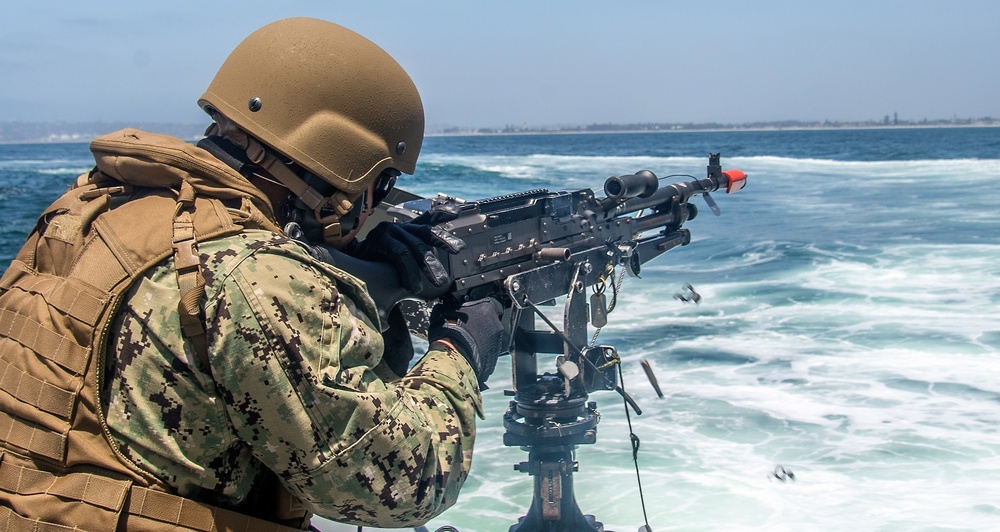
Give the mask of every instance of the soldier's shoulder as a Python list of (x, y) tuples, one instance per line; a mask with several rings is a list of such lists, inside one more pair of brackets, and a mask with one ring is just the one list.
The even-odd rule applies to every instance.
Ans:
[(321, 260), (313, 256), (307, 246), (285, 235), (259, 230), (249, 230), (239, 234), (210, 241), (199, 245), (202, 263), (206, 266), (203, 270), (206, 282), (210, 286), (239, 270), (245, 276), (273, 285), (278, 277), (301, 281), (311, 278), (336, 285), (336, 291), (352, 298), (368, 313), (372, 313), (374, 306), (363, 282), (333, 264)]
[(258, 271), (277, 270), (316, 270), (316, 261), (302, 244), (282, 234), (260, 230), (248, 230), (238, 234), (209, 240), (197, 243), (202, 265), (202, 273), (209, 287), (227, 278), (237, 270), (251, 274)]
[(262, 230), (248, 230), (238, 234), (214, 239), (198, 243), (198, 249), (202, 257), (202, 263), (212, 268), (232, 266), (254, 255), (283, 257), (288, 260), (304, 262), (311, 262), (315, 260), (303, 245), (284, 235)]

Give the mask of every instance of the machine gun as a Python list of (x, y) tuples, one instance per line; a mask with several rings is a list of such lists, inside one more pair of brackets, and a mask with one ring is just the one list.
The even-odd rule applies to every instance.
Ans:
[[(577, 445), (595, 443), (599, 414), (587, 394), (599, 390), (617, 390), (639, 414), (640, 410), (617, 383), (618, 354), (612, 345), (589, 345), (588, 324), (601, 329), (607, 322), (608, 309), (603, 287), (614, 284), (614, 271), (620, 267), (637, 277), (644, 263), (673, 248), (691, 242), (690, 232), (682, 226), (699, 212), (690, 199), (701, 194), (717, 216), (720, 211), (709, 194), (722, 188), (732, 194), (745, 186), (747, 176), (740, 170), (722, 171), (719, 154), (710, 154), (706, 178), (659, 187), (659, 180), (650, 170), (606, 179), (603, 198), (589, 189), (551, 192), (542, 188), (468, 203), (445, 195), (430, 199), (411, 199), (388, 209), (385, 216), (396, 221), (408, 221), (438, 205), (456, 206), (459, 216), (438, 226), (465, 240), (466, 247), (457, 254), (437, 253), (453, 281), (447, 286), (420, 294), (410, 294), (397, 283), (385, 282), (397, 276), (390, 265), (368, 263), (337, 254), (332, 258), (338, 266), (364, 279), (383, 317), (399, 302), (413, 299), (467, 301), (493, 296), (511, 310), (512, 335), (513, 399), (504, 417), (504, 444), (528, 449), (529, 460), (514, 467), (535, 477), (533, 503), (527, 513), (509, 532), (550, 531), (603, 531), (603, 525), (580, 511), (572, 491), (573, 451)], [(552, 323), (538, 307), (566, 297), (562, 328)], [(557, 354), (555, 372), (538, 374), (538, 353)], [(536, 327), (536, 316), (546, 322), (543, 328)], [(586, 288), (595, 287), (588, 303)]]

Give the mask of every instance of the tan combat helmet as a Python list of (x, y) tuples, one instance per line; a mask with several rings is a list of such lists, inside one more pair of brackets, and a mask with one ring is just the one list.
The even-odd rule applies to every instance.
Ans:
[(391, 169), (413, 174), (423, 138), (424, 122), (423, 107), (415, 85), (402, 67), (378, 46), (361, 35), (335, 24), (313, 18), (290, 18), (270, 23), (250, 35), (231, 52), (198, 104), (211, 113), (213, 109), (259, 141), (335, 187), (339, 194), (325, 199), (269, 153), (255, 153), (252, 145), (247, 154), (318, 213), (328, 205), (343, 216), (357, 199), (384, 170)]

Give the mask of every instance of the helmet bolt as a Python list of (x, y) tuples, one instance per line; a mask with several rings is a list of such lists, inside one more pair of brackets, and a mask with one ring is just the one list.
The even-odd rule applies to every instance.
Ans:
[(259, 111), (262, 107), (262, 100), (258, 97), (252, 97), (248, 103), (248, 107), (251, 112), (255, 112)]
[(401, 141), (397, 144), (396, 151), (398, 155), (401, 155), (405, 153), (407, 146), (406, 148), (406, 143)]

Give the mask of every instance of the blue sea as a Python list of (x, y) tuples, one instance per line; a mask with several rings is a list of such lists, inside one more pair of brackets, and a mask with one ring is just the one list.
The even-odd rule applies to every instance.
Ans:
[[(747, 188), (735, 195), (713, 194), (723, 214), (715, 218), (702, 202), (699, 217), (687, 223), (693, 241), (644, 265), (641, 279), (628, 278), (598, 342), (615, 345), (622, 357), (626, 388), (644, 411), (630, 420), (641, 444), (637, 458), (651, 530), (877, 530), (1000, 530), (1000, 128), (884, 129), (428, 137), (415, 176), (403, 176), (398, 186), (423, 195), (444, 193), (470, 200), (532, 188), (600, 190), (606, 177), (648, 169), (659, 175), (688, 174), (704, 178), (708, 152), (721, 152), (723, 168), (739, 168), (749, 175)], [(502, 445), (502, 415), (509, 403), (510, 360), (503, 358), (485, 395), (487, 417), (480, 425), (473, 470), (458, 503), (427, 526), (431, 530), (450, 524), (462, 532), (504, 531), (528, 510), (533, 480), (511, 466), (528, 458), (524, 451)], [(597, 443), (579, 447), (575, 491), (581, 509), (615, 531), (634, 531), (644, 523), (623, 402), (613, 391), (592, 394), (602, 414)], [(92, 163), (86, 144), (0, 145), (0, 268), (9, 263), (40, 211)], [(645, 358), (653, 368), (665, 395), (658, 398), (639, 364)], [(689, 283), (703, 297), (698, 305), (674, 297)]]

